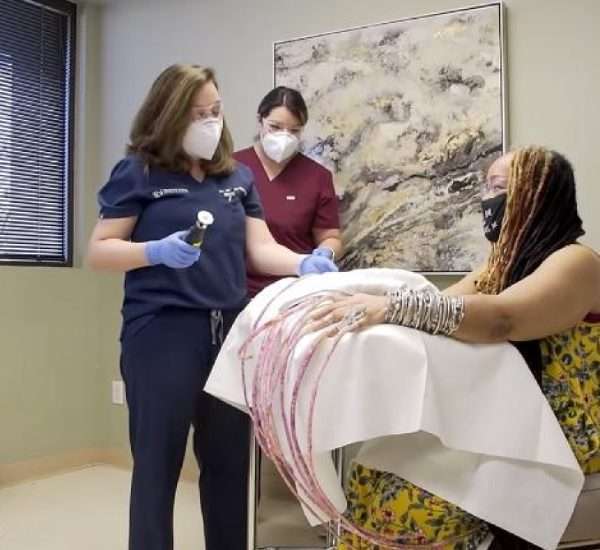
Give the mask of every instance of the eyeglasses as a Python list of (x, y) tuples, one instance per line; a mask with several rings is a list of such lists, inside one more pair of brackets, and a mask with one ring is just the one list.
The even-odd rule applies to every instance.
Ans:
[(207, 106), (192, 106), (191, 114), (192, 116), (192, 120), (204, 120), (212, 118), (220, 118), (223, 114), (223, 103), (220, 101), (219, 101)]
[(497, 175), (488, 175), (487, 177), (483, 182), (480, 189), (481, 198), (484, 199), (493, 197), (502, 193), (506, 192), (508, 184), (508, 177), (504, 175), (495, 174)]
[(303, 128), (302, 126), (289, 128), (279, 122), (270, 120), (264, 119), (264, 124), (268, 132), (276, 132), (285, 131), (295, 136), (299, 136), (302, 132)]

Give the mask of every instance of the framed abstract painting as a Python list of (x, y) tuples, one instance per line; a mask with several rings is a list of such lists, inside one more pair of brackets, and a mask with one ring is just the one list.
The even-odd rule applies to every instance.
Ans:
[(426, 273), (458, 273), (470, 271), (483, 260), (489, 248), (483, 236), (479, 191), (487, 166), (505, 150), (506, 134), (503, 6), (500, 2), (276, 42), (274, 46), (274, 83), (299, 89), (309, 108), (309, 120), (303, 136), (304, 152), (333, 171), (338, 194), (346, 253), (341, 263), (344, 268), (395, 267)]

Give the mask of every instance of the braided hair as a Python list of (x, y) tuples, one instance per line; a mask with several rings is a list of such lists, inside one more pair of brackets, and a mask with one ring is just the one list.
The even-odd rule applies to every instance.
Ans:
[(577, 241), (584, 233), (577, 209), (574, 172), (569, 161), (558, 153), (537, 147), (529, 147), (516, 152), (511, 162), (508, 183), (506, 208), (498, 242), (494, 244), (486, 268), (477, 282), (477, 290), (487, 294), (497, 294), (534, 272), (546, 258), (556, 251)]

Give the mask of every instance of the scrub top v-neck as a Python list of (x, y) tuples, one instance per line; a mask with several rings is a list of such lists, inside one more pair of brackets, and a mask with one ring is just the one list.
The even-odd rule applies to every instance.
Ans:
[(163, 265), (150, 266), (129, 271), (125, 277), (125, 291), (123, 307), (124, 333), (140, 319), (147, 319), (163, 308), (176, 307), (191, 309), (234, 309), (243, 304), (247, 293), (245, 266), (246, 216), (263, 218), (262, 209), (254, 183), (253, 173), (240, 163), (230, 175), (208, 176), (202, 181), (198, 181), (189, 174), (146, 167), (140, 157), (128, 156), (115, 166), (108, 181), (99, 192), (100, 214), (102, 218), (138, 217), (130, 241), (141, 242), (160, 239), (174, 232), (189, 228), (195, 221), (198, 210), (207, 210), (213, 214), (215, 220), (206, 233), (199, 261), (186, 269), (173, 269)]
[[(251, 147), (234, 153), (236, 160), (250, 168), (254, 176), (257, 190), (264, 209), (265, 220), (273, 236), (277, 242), (298, 253), (310, 253), (316, 245), (313, 234), (313, 229), (339, 229), (338, 201), (336, 196), (331, 172), (313, 160), (301, 153), (296, 154), (285, 167), (282, 172), (270, 180), (254, 148)], [(265, 287), (278, 279), (278, 277), (255, 274), (248, 270), (248, 293), (253, 296)]]

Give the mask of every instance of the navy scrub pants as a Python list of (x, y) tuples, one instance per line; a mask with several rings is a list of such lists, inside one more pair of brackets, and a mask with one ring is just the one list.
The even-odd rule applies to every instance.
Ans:
[(184, 457), (190, 425), (194, 428), (194, 451), (201, 471), (199, 483), (205, 534), (206, 550), (247, 550), (247, 491), (249, 460), (249, 420), (247, 416), (202, 391), (222, 342), (217, 333), (226, 334), (239, 311), (223, 312), (221, 328), (215, 326), (214, 312), (172, 308), (163, 310), (137, 332), (125, 338), (122, 343), (121, 370), (125, 383), (129, 414), (130, 441), (134, 464), (131, 490), (129, 550), (171, 550), (173, 546), (173, 508), (176, 489)]

